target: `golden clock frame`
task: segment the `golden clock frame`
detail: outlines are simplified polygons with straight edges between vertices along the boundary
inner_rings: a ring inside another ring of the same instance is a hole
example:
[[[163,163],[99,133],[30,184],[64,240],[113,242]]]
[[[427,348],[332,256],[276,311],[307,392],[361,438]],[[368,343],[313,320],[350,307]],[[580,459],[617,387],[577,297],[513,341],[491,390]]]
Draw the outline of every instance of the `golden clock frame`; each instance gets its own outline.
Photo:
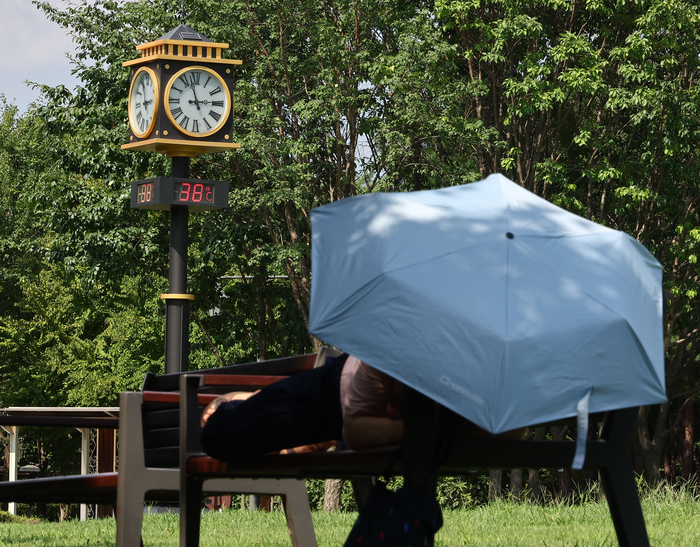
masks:
[[[135,73],[131,81],[128,99],[128,116],[130,128],[136,137],[140,139],[146,138],[154,129],[160,105],[159,85],[160,84],[155,72],[151,68],[143,66],[139,68]],[[150,76],[153,83],[154,93],[153,115],[147,129],[142,133],[137,132],[136,127],[137,127],[136,120],[132,118],[131,102],[133,86],[138,77],[141,72],[147,72]]]
[[[168,99],[170,91],[175,81],[183,74],[189,71],[198,70],[206,72],[216,79],[225,93],[227,98],[226,111],[222,118],[227,121],[233,110],[233,99],[226,83],[218,73],[208,67],[201,65],[194,65],[183,68],[171,76],[164,90],[163,96],[164,104],[164,110],[171,123],[181,133],[196,138],[203,138],[214,134],[219,131],[226,122],[219,123],[215,128],[205,133],[199,133],[191,132],[183,128],[173,117]]]

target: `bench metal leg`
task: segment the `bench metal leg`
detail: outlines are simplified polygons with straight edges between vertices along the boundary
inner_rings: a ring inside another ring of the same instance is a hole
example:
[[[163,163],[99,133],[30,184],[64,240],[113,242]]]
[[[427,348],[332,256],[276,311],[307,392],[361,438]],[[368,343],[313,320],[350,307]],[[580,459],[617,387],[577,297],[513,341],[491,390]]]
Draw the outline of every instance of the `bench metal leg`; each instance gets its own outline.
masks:
[[[354,498],[359,510],[366,504],[370,496],[376,482],[376,477],[358,477],[350,480],[352,486]]]
[[[631,459],[628,454],[621,454],[616,462],[611,462],[608,467],[600,469],[602,481],[620,547],[649,547],[649,542],[641,506],[638,495]]]
[[[434,472],[436,468],[437,434],[435,407],[435,403],[425,395],[405,385],[404,394],[404,435],[403,450],[405,486],[417,489],[435,500],[437,485],[437,478]],[[433,547],[435,538],[431,535],[427,539],[426,547]]]
[[[592,457],[598,448],[603,450],[597,460],[604,489],[620,547],[649,547],[649,541],[636,485],[630,452],[630,444],[637,420],[637,408],[627,408],[609,412],[606,417],[600,437],[606,441],[602,446],[593,443]]]
[[[284,497],[284,507],[286,518],[291,540],[294,547],[317,547],[316,537],[308,501],[308,496],[304,480],[287,480],[286,482],[291,484],[300,483],[292,488],[287,488]]]
[[[120,396],[120,451],[119,474],[117,488],[117,547],[133,547],[141,544],[141,536],[145,495],[150,490],[168,490],[177,491],[179,487],[179,469],[154,469],[145,467],[142,426],[141,407],[143,397],[141,393],[132,393],[122,392]]]
[[[145,492],[141,489],[131,486],[124,489],[118,499],[116,514],[117,526],[117,547],[134,547],[141,544],[141,540],[142,524]]]
[[[419,489],[431,496],[436,496],[437,479],[434,474],[437,443],[435,412],[435,403],[423,394],[405,385],[404,392],[404,435],[403,450],[405,485]]]
[[[198,547],[200,531],[203,493],[201,480],[186,477],[181,480],[180,503],[180,547]]]

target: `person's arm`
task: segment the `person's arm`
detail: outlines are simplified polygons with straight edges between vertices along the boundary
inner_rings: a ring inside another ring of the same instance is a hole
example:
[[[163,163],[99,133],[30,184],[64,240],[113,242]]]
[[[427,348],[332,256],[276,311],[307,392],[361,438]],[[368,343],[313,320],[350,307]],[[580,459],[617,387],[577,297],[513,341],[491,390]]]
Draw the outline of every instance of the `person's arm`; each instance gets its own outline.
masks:
[[[379,446],[395,445],[400,443],[403,438],[403,420],[394,420],[389,418],[377,416],[354,416],[346,415],[343,422],[344,428],[344,439],[349,448],[354,450]]]

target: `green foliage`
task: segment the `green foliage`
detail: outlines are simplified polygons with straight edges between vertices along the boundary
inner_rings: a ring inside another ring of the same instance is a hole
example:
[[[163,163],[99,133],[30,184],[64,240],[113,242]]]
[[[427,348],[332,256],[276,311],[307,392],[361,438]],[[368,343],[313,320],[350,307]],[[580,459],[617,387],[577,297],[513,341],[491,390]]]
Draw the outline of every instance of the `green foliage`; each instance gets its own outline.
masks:
[[[4,511],[0,511],[0,523],[6,523],[29,524],[34,524],[40,522],[36,519],[32,519],[27,517],[22,516],[12,515]]]
[[[443,477],[438,481],[437,490],[437,501],[443,509],[471,508],[478,503],[486,503],[486,494],[483,490],[483,475],[473,475],[469,477]],[[308,497],[311,508],[318,511],[323,510],[324,492],[324,481],[320,479],[306,480]],[[357,512],[357,505],[350,481],[343,481],[340,510],[344,512]],[[403,477],[391,477],[387,484],[389,490],[395,491],[403,486]]]

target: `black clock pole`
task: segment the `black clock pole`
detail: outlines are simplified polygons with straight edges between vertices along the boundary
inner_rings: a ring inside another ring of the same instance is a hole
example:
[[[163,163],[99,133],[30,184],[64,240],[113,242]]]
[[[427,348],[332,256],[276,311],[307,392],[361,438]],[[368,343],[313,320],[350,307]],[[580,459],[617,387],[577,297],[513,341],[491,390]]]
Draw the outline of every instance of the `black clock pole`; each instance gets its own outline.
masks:
[[[187,372],[188,368],[189,346],[189,300],[193,300],[193,295],[187,294],[187,260],[189,211],[187,206],[177,205],[171,205],[170,210],[169,290],[168,294],[163,296],[166,300],[165,366],[165,373]],[[173,177],[189,179],[190,157],[177,157],[172,157],[171,171]]]

